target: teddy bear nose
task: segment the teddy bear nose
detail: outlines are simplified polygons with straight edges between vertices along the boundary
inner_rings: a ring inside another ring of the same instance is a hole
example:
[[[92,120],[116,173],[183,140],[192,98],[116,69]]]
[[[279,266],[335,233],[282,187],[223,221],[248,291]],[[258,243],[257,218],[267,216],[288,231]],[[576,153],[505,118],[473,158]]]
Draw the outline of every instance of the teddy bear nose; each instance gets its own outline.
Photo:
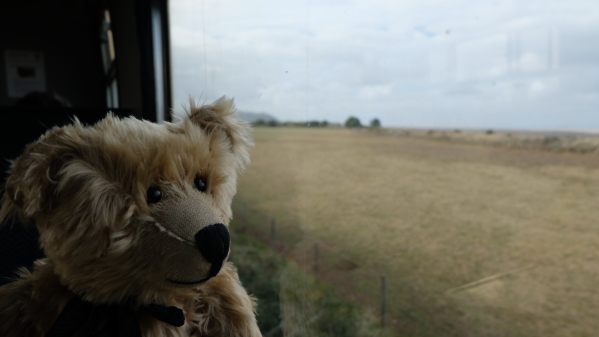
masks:
[[[211,272],[212,276],[216,275],[222,266],[223,261],[228,255],[230,243],[230,236],[227,227],[221,223],[209,225],[203,228],[195,234],[195,242],[203,257],[212,264]]]

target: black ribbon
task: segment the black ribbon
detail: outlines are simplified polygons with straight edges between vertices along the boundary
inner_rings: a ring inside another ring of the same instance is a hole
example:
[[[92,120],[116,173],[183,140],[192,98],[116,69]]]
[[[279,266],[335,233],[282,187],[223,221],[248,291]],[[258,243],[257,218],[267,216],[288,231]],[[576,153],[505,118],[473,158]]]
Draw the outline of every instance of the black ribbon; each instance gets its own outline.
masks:
[[[172,306],[165,306],[156,304],[152,304],[136,308],[129,304],[96,304],[85,301],[78,297],[74,297],[67,304],[53,325],[45,336],[52,337],[141,337],[141,332],[138,321],[139,314],[147,314],[161,321],[177,327],[181,326],[185,323],[185,318],[182,310]]]

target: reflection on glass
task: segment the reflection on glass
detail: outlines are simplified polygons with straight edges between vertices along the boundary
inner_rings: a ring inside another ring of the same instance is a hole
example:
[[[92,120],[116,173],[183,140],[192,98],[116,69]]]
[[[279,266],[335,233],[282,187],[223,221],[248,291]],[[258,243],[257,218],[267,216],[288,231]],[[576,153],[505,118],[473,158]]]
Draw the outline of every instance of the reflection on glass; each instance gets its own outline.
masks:
[[[599,117],[599,49],[592,41],[599,41],[599,3],[594,1],[462,1],[240,2],[172,0],[170,6],[175,111],[180,111],[190,95],[208,102],[224,94],[235,98],[241,117],[255,124],[251,166],[241,180],[235,203],[233,228],[237,236],[233,257],[248,288],[259,297],[259,320],[266,336],[593,336],[598,329],[599,296],[596,290],[599,232],[595,225],[599,218]]]

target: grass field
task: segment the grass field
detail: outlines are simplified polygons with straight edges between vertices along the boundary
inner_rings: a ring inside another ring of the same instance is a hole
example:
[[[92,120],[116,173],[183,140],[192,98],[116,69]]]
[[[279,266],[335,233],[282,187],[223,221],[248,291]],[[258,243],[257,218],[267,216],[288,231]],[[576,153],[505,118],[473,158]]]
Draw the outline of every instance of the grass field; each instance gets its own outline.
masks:
[[[231,258],[238,268],[239,274],[247,290],[260,299],[257,312],[259,325],[265,337],[297,336],[326,337],[344,336],[348,337],[369,336],[388,337],[389,333],[381,330],[375,316],[370,315],[368,311],[354,305],[335,294],[330,285],[325,284],[313,276],[303,271],[297,264],[285,260],[269,247],[248,236],[234,232],[233,239],[234,253]]]
[[[398,336],[596,336],[599,324],[599,155],[482,145],[360,130],[257,128],[254,133],[256,145],[252,152],[252,164],[241,180],[234,207],[237,229],[262,239],[320,279],[329,284],[342,296],[378,315],[381,302],[380,277],[385,276],[387,284],[386,305],[388,331]]]

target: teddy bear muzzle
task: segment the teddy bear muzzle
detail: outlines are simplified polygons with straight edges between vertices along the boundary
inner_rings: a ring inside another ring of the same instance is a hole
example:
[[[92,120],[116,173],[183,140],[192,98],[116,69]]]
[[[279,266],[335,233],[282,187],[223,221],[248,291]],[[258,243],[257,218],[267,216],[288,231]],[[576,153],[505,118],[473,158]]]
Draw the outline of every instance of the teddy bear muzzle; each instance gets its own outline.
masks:
[[[230,235],[226,226],[220,222],[215,224],[209,225],[203,228],[194,235],[195,242],[202,255],[211,265],[209,272],[209,278],[216,276],[222,267],[223,264],[229,253],[230,241]]]

